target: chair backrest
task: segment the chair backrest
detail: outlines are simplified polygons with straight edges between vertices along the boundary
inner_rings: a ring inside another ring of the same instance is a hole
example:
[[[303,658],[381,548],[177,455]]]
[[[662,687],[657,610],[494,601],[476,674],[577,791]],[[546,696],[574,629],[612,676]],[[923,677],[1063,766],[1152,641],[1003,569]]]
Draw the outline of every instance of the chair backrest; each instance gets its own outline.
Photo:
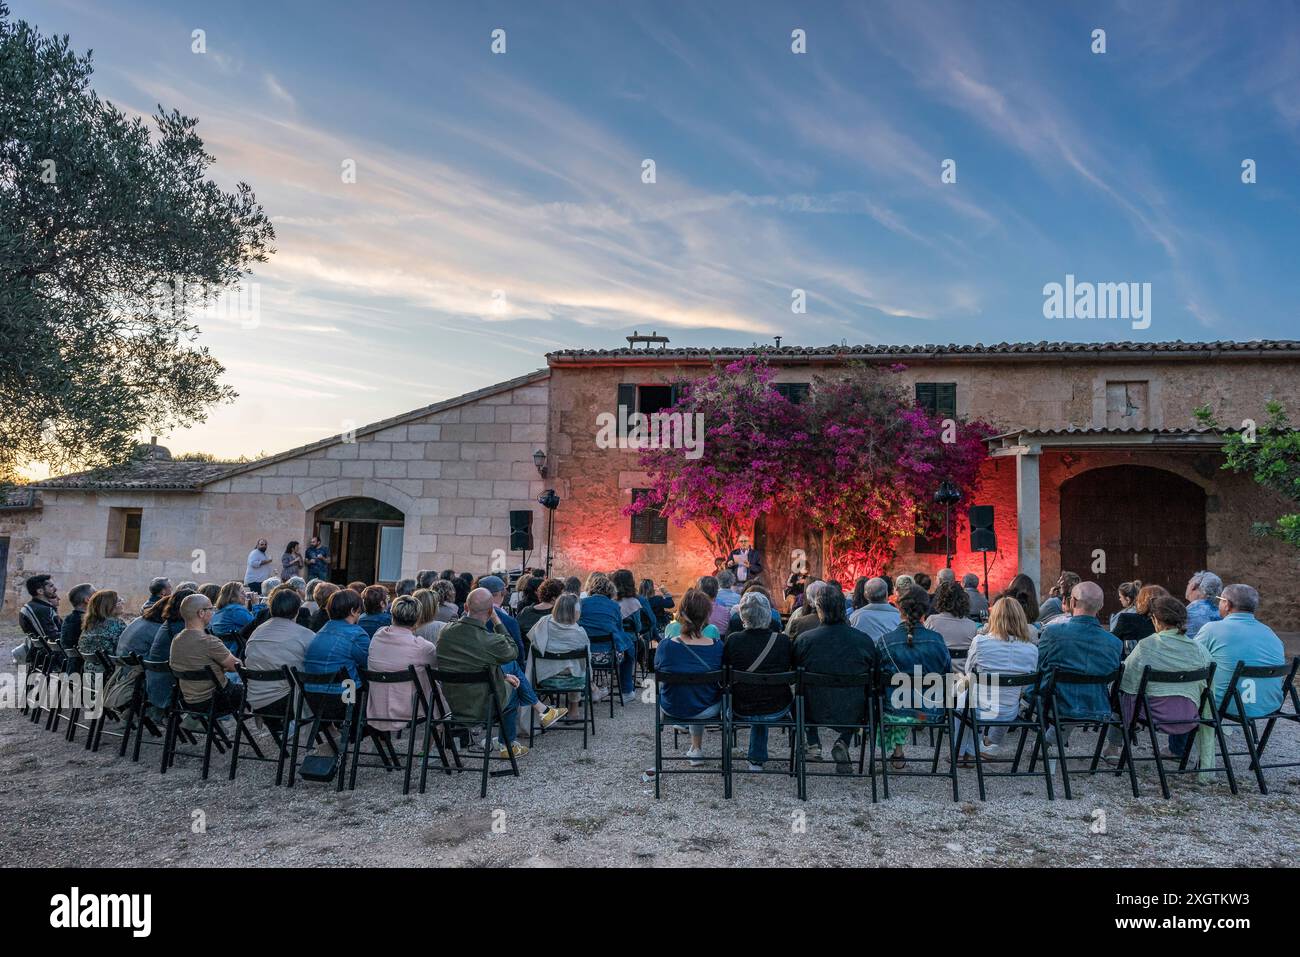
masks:
[[[789,686],[795,684],[798,679],[798,673],[794,671],[775,673],[757,673],[729,668],[727,672],[727,684],[733,687],[737,685],[772,686],[784,685]]]
[[[723,684],[726,674],[720,670],[705,672],[674,672],[656,671],[654,677],[658,683],[666,685],[694,685]]]
[[[1059,669],[1054,670],[1050,672],[1050,682],[1054,684],[1087,685],[1108,685],[1120,680],[1123,675],[1123,667],[1107,674],[1088,674]]]
[[[1157,671],[1148,666],[1144,667],[1142,675],[1143,684],[1152,683],[1182,684],[1204,682],[1212,682],[1216,664],[1212,663],[1204,669],[1184,671]]]
[[[475,672],[459,672],[435,669],[430,666],[426,666],[433,680],[443,684],[463,684],[467,685],[478,684],[493,685],[493,676],[491,670],[486,669]]]
[[[334,673],[303,673],[296,668],[290,667],[291,676],[298,685],[304,687],[309,684],[322,685],[340,684],[349,677],[347,670],[341,667]]]
[[[418,681],[414,666],[409,664],[405,671],[387,672],[379,672],[361,669],[360,673],[365,683],[388,684],[400,684]]]
[[[1041,682],[1044,672],[1038,671],[1027,673],[1011,673],[989,672],[977,669],[970,674],[983,676],[987,680],[996,679],[996,683],[999,688],[1006,687],[1022,687],[1035,686]]]
[[[568,651],[556,652],[539,652],[535,646],[532,649],[532,653],[535,659],[542,660],[555,661],[576,660],[580,659],[585,660],[589,654],[589,650],[586,648],[573,649]]]
[[[797,674],[802,688],[816,687],[831,688],[851,688],[860,687],[869,692],[877,686],[877,676],[873,673],[843,674],[831,674],[805,671],[801,669]]]
[[[245,668],[241,663],[236,670],[245,684],[262,683],[278,683],[292,680],[289,666],[283,665],[279,669],[261,670],[252,670]]]
[[[164,673],[171,677],[172,673],[169,661],[159,661],[143,660],[141,663],[146,672],[159,673]]]

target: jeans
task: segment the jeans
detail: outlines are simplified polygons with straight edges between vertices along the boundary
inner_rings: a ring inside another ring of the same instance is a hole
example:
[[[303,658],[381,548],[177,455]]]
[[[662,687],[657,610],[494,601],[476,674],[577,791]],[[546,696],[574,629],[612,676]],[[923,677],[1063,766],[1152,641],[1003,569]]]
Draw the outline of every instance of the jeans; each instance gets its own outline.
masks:
[[[517,738],[518,709],[520,705],[520,692],[523,688],[522,681],[519,689],[512,689],[510,696],[503,711],[501,729],[501,739],[507,745],[512,744]]]
[[[517,690],[517,696],[522,704],[530,707],[540,702],[533,687],[525,675],[524,671],[516,661],[511,661],[501,665],[502,674],[513,675],[519,679],[519,686]]]
[[[1168,743],[1169,751],[1180,758],[1188,749],[1197,732],[1195,730],[1181,734],[1168,734]]]
[[[674,721],[685,721],[689,722],[717,718],[721,712],[721,702],[716,702],[697,715],[683,717],[670,715],[664,712],[664,717]],[[689,723],[688,728],[691,735],[702,738],[705,730],[705,725],[701,723]]]
[[[763,715],[746,715],[734,714],[735,719],[740,721],[751,722],[748,752],[748,761],[753,764],[760,765],[764,764],[768,758],[768,736],[769,730],[767,723],[779,721],[789,716],[789,706],[779,712]]]

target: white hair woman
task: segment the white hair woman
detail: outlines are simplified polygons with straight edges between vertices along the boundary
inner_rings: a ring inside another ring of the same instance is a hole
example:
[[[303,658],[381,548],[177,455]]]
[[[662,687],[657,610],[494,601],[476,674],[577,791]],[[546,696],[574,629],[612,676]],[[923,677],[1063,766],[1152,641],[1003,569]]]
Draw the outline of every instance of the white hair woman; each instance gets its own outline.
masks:
[[[584,688],[590,659],[590,643],[587,633],[579,624],[581,602],[576,595],[565,593],[555,599],[551,613],[539,619],[528,632],[529,652],[527,663],[527,676],[538,692],[557,691],[568,691],[568,710],[574,714],[581,699],[580,689]],[[537,654],[568,652],[582,649],[588,652],[587,658],[561,661],[550,661],[537,658]]]

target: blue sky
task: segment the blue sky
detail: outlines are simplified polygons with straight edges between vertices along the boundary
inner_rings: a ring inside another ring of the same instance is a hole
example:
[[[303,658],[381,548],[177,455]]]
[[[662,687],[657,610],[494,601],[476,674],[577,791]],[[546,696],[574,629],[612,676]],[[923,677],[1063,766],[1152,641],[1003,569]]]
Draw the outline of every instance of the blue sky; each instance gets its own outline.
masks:
[[[997,3],[993,2],[747,3],[163,3],[10,0],[13,14],[94,51],[96,91],[129,111],[151,114],[157,102],[196,117],[221,183],[249,182],[276,224],[278,255],[258,270],[261,310],[257,329],[214,318],[202,330],[241,398],[202,425],[164,438],[174,451],[200,449],[223,455],[282,450],[539,368],[550,348],[621,346],[633,327],[668,334],[675,345],[799,344],[1295,337],[1300,127],[1300,7],[1290,3]],[[1137,332],[1124,320],[1044,319],[1042,286],[1070,274],[1085,282],[1151,282],[1151,327]],[[806,290],[807,314],[791,314],[791,290]],[[807,54],[791,53],[791,30],[806,30]],[[1242,184],[1241,162],[1253,158],[1259,182]],[[491,32],[506,30],[506,53],[491,53]],[[1106,53],[1091,53],[1093,29],[1106,30]],[[941,183],[943,160],[956,160],[957,182]],[[204,29],[207,53],[192,53],[192,30]],[[642,183],[644,159],[655,160],[657,183]],[[356,161],[356,183],[341,181],[346,159]]]

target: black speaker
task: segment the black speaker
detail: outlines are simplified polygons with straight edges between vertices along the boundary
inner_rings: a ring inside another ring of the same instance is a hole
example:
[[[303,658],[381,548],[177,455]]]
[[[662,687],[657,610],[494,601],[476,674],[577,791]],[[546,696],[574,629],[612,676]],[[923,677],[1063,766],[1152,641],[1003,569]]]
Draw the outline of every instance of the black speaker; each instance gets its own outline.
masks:
[[[534,547],[531,527],[533,516],[531,509],[524,510],[513,510],[509,511],[510,529],[510,551],[530,551]]]
[[[994,507],[990,505],[976,505],[969,508],[970,538],[970,547],[972,552],[982,552],[997,551],[997,545],[995,533],[993,528],[994,518]]]

